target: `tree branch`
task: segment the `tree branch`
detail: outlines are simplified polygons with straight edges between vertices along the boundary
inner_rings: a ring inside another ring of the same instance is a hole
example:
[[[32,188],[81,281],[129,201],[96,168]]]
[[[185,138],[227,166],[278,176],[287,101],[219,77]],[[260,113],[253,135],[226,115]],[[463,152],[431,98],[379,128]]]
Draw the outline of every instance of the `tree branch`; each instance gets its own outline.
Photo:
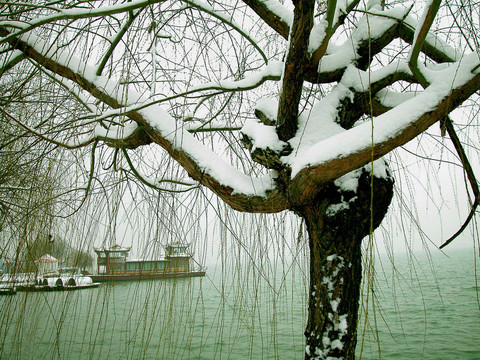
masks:
[[[288,203],[284,193],[278,189],[272,188],[264,195],[241,194],[238,190],[222,183],[204,170],[191,155],[184,151],[179,145],[174,143],[176,139],[175,135],[171,140],[164,137],[158,128],[152,126],[144,111],[130,111],[124,114],[142,127],[150,140],[158,144],[166,150],[172,158],[178,162],[188,173],[192,178],[207,187],[215,193],[234,209],[249,212],[272,213],[287,209]],[[115,109],[125,106],[111,91],[112,87],[105,84],[100,87],[96,85],[92,79],[86,77],[86,71],[74,71],[62,62],[66,59],[71,59],[65,54],[61,54],[59,49],[53,52],[53,59],[47,56],[22,39],[11,39],[9,42],[11,46],[21,51],[28,57],[49,70],[76,83],[86,91],[99,100]],[[0,26],[0,36],[9,36],[9,31]],[[76,64],[76,69],[86,69],[86,64]],[[183,133],[183,139],[188,134]],[[162,111],[158,116],[162,116]]]
[[[343,75],[347,67],[352,63],[360,69],[365,70],[369,65],[374,57],[379,53],[390,43],[395,39],[399,37],[398,29],[403,19],[390,18],[391,22],[391,26],[385,29],[382,33],[378,34],[374,37],[369,36],[355,29],[352,35],[353,43],[348,43],[348,47],[355,49],[355,53],[345,53],[351,58],[340,58],[338,53],[329,54],[325,53],[321,54],[319,48],[315,51],[319,53],[308,63],[305,72],[305,80],[312,83],[329,83],[339,81]],[[320,59],[325,63],[330,61],[331,65],[325,70],[323,67],[319,67]],[[381,14],[373,14],[377,16],[370,18],[370,26],[374,26],[376,17],[382,18]],[[335,29],[341,24],[336,23]]]
[[[106,64],[108,60],[113,53],[114,50],[137,16],[140,14],[141,10],[138,11],[138,12],[134,14],[131,10],[129,13],[129,17],[127,21],[122,27],[113,40],[109,48],[103,57],[97,69],[96,73],[97,77],[101,75]]]
[[[409,66],[412,72],[421,84],[425,86],[427,82],[425,78],[417,66],[419,53],[422,48],[431,26],[434,21],[440,5],[441,0],[433,0],[430,5],[426,10],[423,18],[423,22],[421,26],[415,33],[413,46],[409,54],[408,58]]]
[[[235,30],[249,42],[250,42],[259,53],[262,57],[265,63],[268,64],[268,59],[262,49],[258,45],[252,37],[244,30],[228,18],[215,11],[211,6],[198,0],[194,1],[190,0],[181,0],[184,2],[198,10],[207,13],[217,19],[224,23],[229,25],[233,29]]]
[[[472,168],[461,143],[456,133],[452,123],[451,119],[447,117],[444,121],[445,127],[453,143],[461,162],[463,167],[471,186],[472,190],[474,194],[474,202],[471,210],[469,215],[464,223],[457,232],[441,245],[440,248],[441,249],[449,244],[463,232],[470,222],[473,217],[480,202],[480,193],[479,186]]]
[[[243,0],[243,2],[251,8],[260,18],[285,39],[288,39],[290,29],[290,25],[283,19],[277,14],[270,10],[270,9],[267,5],[268,1],[250,0]],[[282,6],[279,2],[275,6]]]
[[[457,61],[456,57],[451,54],[453,50],[449,51],[445,51],[446,49],[442,49],[437,45],[431,42],[429,38],[427,37],[424,42],[421,50],[426,56],[439,63],[452,62]],[[410,44],[413,44],[413,41],[415,32],[413,27],[406,23],[400,23],[398,27],[398,34],[401,39]]]
[[[324,184],[337,178],[368,163],[372,160],[372,152],[374,159],[378,159],[389,152],[411,140],[424,131],[429,127],[449,114],[455,108],[477,91],[480,87],[480,74],[477,74],[461,86],[453,90],[439,102],[432,111],[427,111],[399,131],[393,136],[375,143],[372,149],[370,144],[344,156],[329,160],[317,165],[304,168],[298,172],[292,180],[289,196],[292,202],[299,205],[304,204],[314,197],[322,188]],[[355,128],[347,131],[353,131],[357,128]],[[391,111],[395,111],[394,107]]]
[[[279,101],[277,125],[277,132],[280,140],[287,141],[295,135],[297,128],[298,109],[303,87],[304,75],[304,70],[308,61],[308,43],[311,30],[313,26],[313,22],[314,2],[307,0],[295,0],[294,19],[290,41],[290,46],[285,63],[283,81]]]
[[[19,26],[19,30],[2,36],[4,37],[0,39],[0,44],[2,43],[9,42],[17,37],[43,25],[60,20],[72,20],[111,15],[120,13],[130,11],[157,3],[163,2],[166,0],[136,0],[138,1],[127,2],[122,4],[88,9],[79,10],[78,8],[72,9],[63,9],[57,13],[39,18],[26,25],[26,23],[14,21],[0,21],[0,26],[5,27],[12,27]]]

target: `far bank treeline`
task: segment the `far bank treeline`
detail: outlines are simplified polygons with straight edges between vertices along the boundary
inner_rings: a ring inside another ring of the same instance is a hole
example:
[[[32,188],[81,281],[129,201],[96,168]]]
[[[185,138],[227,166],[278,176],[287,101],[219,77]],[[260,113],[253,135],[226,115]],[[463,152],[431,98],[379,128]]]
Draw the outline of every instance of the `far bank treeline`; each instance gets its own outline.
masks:
[[[17,260],[13,259],[16,263],[15,270],[17,272],[35,272],[36,268],[35,261],[44,255],[49,254],[60,261],[59,267],[75,267],[79,269],[87,269],[92,267],[93,263],[93,257],[87,252],[76,249],[65,240],[58,236],[50,234],[40,234],[30,243],[28,245],[25,250],[17,255]]]

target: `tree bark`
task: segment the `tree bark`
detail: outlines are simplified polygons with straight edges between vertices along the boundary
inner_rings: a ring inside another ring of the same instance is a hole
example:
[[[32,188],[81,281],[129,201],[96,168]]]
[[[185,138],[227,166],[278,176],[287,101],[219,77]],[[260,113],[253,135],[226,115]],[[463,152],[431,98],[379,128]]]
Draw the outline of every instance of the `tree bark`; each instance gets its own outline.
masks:
[[[356,193],[352,191],[343,191],[332,183],[317,197],[318,201],[297,211],[305,220],[309,236],[310,256],[310,283],[307,324],[305,333],[306,339],[305,359],[354,359],[357,339],[357,322],[362,272],[361,244],[364,237],[380,224],[386,213],[393,195],[393,181],[392,177],[374,179],[372,184],[370,174],[363,170]],[[371,193],[373,189],[375,197],[371,207]]]
[[[277,133],[280,140],[287,141],[294,137],[297,130],[297,119],[299,112],[299,105],[302,93],[303,87],[305,67],[308,62],[308,45],[310,33],[313,26],[314,1],[310,0],[297,0],[293,2],[295,6],[294,13],[294,20],[290,37],[290,44],[285,63],[282,87],[279,99],[277,119]]]

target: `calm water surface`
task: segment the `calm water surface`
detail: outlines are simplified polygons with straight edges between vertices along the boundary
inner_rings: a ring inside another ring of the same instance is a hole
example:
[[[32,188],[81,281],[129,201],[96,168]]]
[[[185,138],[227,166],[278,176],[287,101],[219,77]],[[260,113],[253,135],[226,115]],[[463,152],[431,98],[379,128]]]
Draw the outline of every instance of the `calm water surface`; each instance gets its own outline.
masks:
[[[286,264],[284,269],[264,269],[250,268],[234,269],[223,275],[219,269],[208,269],[206,278],[198,278],[105,284],[96,289],[56,293],[21,293],[0,298],[0,359],[248,359],[302,359],[304,348],[303,332],[305,317],[306,280],[301,270],[291,271]],[[438,254],[433,256],[432,265],[423,253],[416,258],[396,257],[394,271],[387,260],[377,264],[377,281],[375,289],[375,302],[369,297],[369,317],[364,337],[362,359],[480,359],[480,312],[478,302],[479,289],[475,281],[474,257],[471,251],[452,251],[448,257]],[[363,329],[359,329],[358,357],[360,353]]]

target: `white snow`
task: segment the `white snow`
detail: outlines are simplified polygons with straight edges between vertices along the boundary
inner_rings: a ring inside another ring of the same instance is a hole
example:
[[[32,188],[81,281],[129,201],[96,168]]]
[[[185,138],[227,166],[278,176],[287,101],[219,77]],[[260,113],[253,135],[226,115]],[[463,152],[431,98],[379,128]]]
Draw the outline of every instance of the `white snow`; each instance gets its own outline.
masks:
[[[265,5],[268,9],[291,27],[291,26],[293,22],[293,12],[283,5],[277,0],[263,0],[263,5]]]
[[[299,116],[298,126],[299,126],[296,136],[289,141],[291,145],[295,150],[289,155],[282,158],[285,163],[293,165],[298,161],[304,157],[307,150],[322,140],[327,139],[344,132],[342,127],[335,123],[335,119],[337,115],[337,108],[340,104],[340,100],[346,97],[350,97],[352,92],[340,84],[333,89],[331,93],[316,103],[310,111],[306,111]],[[316,149],[317,153],[325,151],[327,149]],[[292,170],[296,172],[296,168],[292,166]]]
[[[138,125],[132,121],[128,120],[122,125],[115,125],[111,124],[108,128],[106,128],[98,124],[95,128],[94,132],[95,136],[111,139],[119,140],[127,137],[133,134],[138,127]]]
[[[353,171],[342,176],[334,181],[334,184],[339,187],[342,191],[350,191],[357,192],[358,186],[358,180],[361,174],[361,169],[357,169]]]
[[[325,348],[329,347],[331,343],[331,341],[329,337],[325,335],[324,335],[322,339],[322,343],[324,347]]]
[[[265,149],[268,148],[275,151],[281,151],[286,144],[279,139],[274,126],[268,126],[254,120],[247,120],[244,125],[241,131],[243,133],[252,139],[253,147],[252,151],[256,148],[261,148]]]
[[[175,148],[183,151],[206,173],[216,179],[220,184],[231,187],[237,193],[248,195],[265,196],[266,191],[274,188],[274,178],[276,174],[272,172],[262,177],[254,177],[245,174],[226,162],[184,129],[159,105],[153,105],[138,111],[151,126],[159,131],[163,138],[170,142]],[[47,44],[31,33],[20,36],[21,40],[26,42],[38,51],[61,65],[69,68],[75,73],[81,76],[101,90],[107,95],[115,99],[126,106],[133,106],[137,107],[140,102],[149,102],[132,88],[121,85],[115,80],[104,77],[95,76],[95,67],[90,66],[65,50],[58,49],[55,45]],[[122,135],[120,130],[114,128],[106,132],[97,127],[96,132],[100,134],[117,138]],[[129,134],[135,125],[129,125],[121,130]]]
[[[416,94],[416,92],[396,92],[391,90],[385,89],[381,89],[383,90],[378,91],[375,97],[384,105],[388,107],[394,107],[404,102],[413,98]]]
[[[272,171],[268,176],[257,178],[246,175],[226,162],[203,144],[197,140],[189,133],[178,127],[175,121],[164,109],[159,106],[152,106],[139,111],[155,129],[159,130],[163,137],[173,144],[176,148],[180,149],[190,156],[196,163],[204,171],[216,179],[223,185],[233,188],[234,192],[249,195],[253,195],[264,196],[266,191],[274,188],[274,183],[273,179],[275,175]]]
[[[342,350],[343,348],[343,343],[338,339],[334,340],[331,344],[331,348],[333,349],[337,349]]]
[[[249,73],[244,79],[236,81],[227,79],[217,82],[206,83],[192,88],[188,91],[190,92],[212,89],[239,90],[246,90],[255,87],[259,84],[263,83],[266,79],[279,79],[283,71],[283,62],[279,61],[271,61],[260,70],[260,71]]]
[[[311,55],[321,44],[326,34],[326,31],[328,24],[326,20],[321,20],[320,22],[314,25],[311,31],[309,39],[308,48],[308,53]]]
[[[335,326],[335,330],[338,330],[342,336],[347,333],[348,324],[347,323],[347,314],[346,314],[339,316],[339,320],[337,324]]]
[[[340,177],[333,182],[341,191],[348,191],[357,192],[358,187],[359,183],[359,178],[363,172],[361,167],[348,173]],[[372,167],[372,163],[369,163],[363,167],[367,172],[372,174],[378,178],[388,178],[389,174],[386,162],[381,158],[373,161],[373,169]],[[333,204],[328,207],[327,211],[327,215],[331,216],[340,211],[349,208],[349,204],[343,200],[343,195],[342,200],[339,204]],[[349,202],[355,201],[356,197],[354,197],[349,200]]]
[[[398,22],[397,18],[402,20],[408,10],[402,6],[397,8],[390,9],[383,11],[375,11],[375,14],[380,16],[368,15],[363,16],[358,23],[357,27],[352,33],[350,37],[341,45],[334,47],[329,47],[329,54],[323,57],[319,64],[318,72],[331,72],[346,67],[359,57],[356,52],[359,45],[364,41],[368,40],[369,36],[375,38],[380,36]]]
[[[275,120],[277,119],[278,109],[278,103],[277,99],[269,98],[262,98],[257,101],[257,102],[255,106],[255,109],[257,109],[264,113],[269,119]]]
[[[336,312],[337,312],[338,306],[340,303],[340,298],[338,298],[334,300],[331,300],[331,306],[333,311]]]
[[[339,212],[344,210],[349,209],[349,203],[344,201],[343,202],[343,197],[341,202],[337,204],[332,204],[327,207],[325,215],[330,217],[333,216]]]
[[[292,166],[292,178],[305,167],[323,163],[338,158],[346,157],[351,154],[370,147],[372,143],[372,135],[374,145],[395,137],[400,132],[421,116],[435,109],[438,104],[454,89],[459,87],[469,81],[475,76],[472,72],[473,68],[480,63],[478,55],[473,53],[465,56],[457,62],[442,70],[434,70],[424,67],[420,69],[431,84],[423,91],[419,92],[413,97],[403,102],[389,111],[373,119],[374,128],[369,121],[346,131],[334,123],[335,107],[341,97],[337,94],[340,84],[326,97],[314,105],[310,114],[300,119],[300,128],[296,136],[291,142],[295,149],[294,156],[285,157],[284,161]],[[315,126],[308,127],[308,131],[305,130],[310,123],[315,123]]]
[[[364,166],[365,170],[369,173],[374,174],[375,177],[380,178],[386,179],[387,178],[391,175],[389,172],[388,166],[384,159],[382,158],[375,160],[373,163],[369,163]]]
[[[367,92],[369,89],[369,84],[377,82],[395,73],[402,72],[411,75],[411,72],[406,61],[395,61],[374,71],[364,71],[359,69],[352,64],[348,65],[342,77],[341,82],[344,86],[359,92]]]
[[[335,259],[339,257],[335,254],[333,254],[328,256],[327,256],[326,260],[330,262],[335,260]]]

